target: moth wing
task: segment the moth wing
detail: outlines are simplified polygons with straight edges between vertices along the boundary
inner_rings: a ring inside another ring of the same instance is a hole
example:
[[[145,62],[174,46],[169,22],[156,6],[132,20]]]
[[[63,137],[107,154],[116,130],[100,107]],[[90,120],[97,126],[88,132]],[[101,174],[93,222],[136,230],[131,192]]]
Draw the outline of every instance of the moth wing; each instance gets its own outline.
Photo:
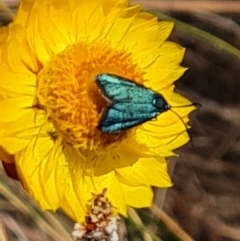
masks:
[[[101,90],[103,95],[107,98],[111,100],[111,104],[105,108],[99,125],[99,129],[104,133],[114,133],[138,125],[147,121],[155,117],[160,113],[158,108],[154,104],[156,100],[156,96],[162,97],[155,92],[143,86],[118,76],[107,74],[102,74],[97,76],[96,81]]]
[[[101,90],[102,94],[107,98],[113,101],[131,101],[131,93],[130,89],[135,87],[135,83],[131,82],[127,80],[114,75],[106,74],[101,74],[96,77],[96,81],[98,85]]]
[[[143,104],[127,103],[129,104],[123,103],[115,103],[105,109],[101,119],[99,127],[102,133],[115,133],[127,129],[145,122],[157,116],[159,113],[156,108],[153,108],[147,104]]]

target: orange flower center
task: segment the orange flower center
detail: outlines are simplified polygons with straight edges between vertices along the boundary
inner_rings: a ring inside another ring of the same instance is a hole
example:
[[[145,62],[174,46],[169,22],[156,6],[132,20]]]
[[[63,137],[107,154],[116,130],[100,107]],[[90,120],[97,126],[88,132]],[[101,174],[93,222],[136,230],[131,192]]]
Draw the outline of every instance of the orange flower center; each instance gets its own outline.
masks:
[[[43,68],[38,77],[38,82],[37,95],[40,107],[46,110],[48,118],[52,121],[55,127],[57,136],[61,136],[64,142],[82,150],[95,150],[99,148],[104,148],[122,139],[127,135],[126,130],[116,134],[102,134],[98,128],[103,109],[108,103],[101,92],[95,81],[96,76],[103,73],[115,74],[142,84],[142,72],[138,70],[131,59],[131,55],[123,51],[117,51],[112,49],[106,45],[100,43],[88,45],[88,44],[79,43],[71,46],[51,60],[48,66]]]

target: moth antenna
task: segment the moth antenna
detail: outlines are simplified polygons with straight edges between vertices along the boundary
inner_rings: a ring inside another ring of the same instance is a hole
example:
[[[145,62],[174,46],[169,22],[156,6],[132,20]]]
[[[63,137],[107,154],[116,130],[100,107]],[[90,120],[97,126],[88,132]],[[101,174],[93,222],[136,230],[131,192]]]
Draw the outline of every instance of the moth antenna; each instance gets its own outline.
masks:
[[[197,107],[202,107],[202,105],[201,104],[197,102],[193,102],[193,103],[187,105],[179,106],[169,106],[169,110],[173,112],[176,116],[178,116],[181,121],[185,127],[186,128],[186,132],[187,132],[190,138],[191,143],[194,148],[194,146],[192,140],[192,136],[189,130],[189,129],[185,123],[182,119],[180,115],[175,111],[171,108],[181,108],[194,106]]]
[[[150,130],[145,129],[143,130],[149,133],[156,133],[154,131],[150,131]],[[171,134],[167,135],[164,137],[170,137],[173,135]],[[179,134],[181,134],[187,130],[182,130],[184,131],[179,132]],[[157,121],[153,119],[151,120],[153,124],[155,122],[153,121]]]
[[[196,102],[197,103],[192,103],[187,105],[179,106],[171,106],[171,108],[181,108],[194,106],[197,107],[202,107],[202,105],[201,104]]]
[[[194,146],[192,142],[192,136],[189,130],[189,128],[184,121],[183,121],[181,116],[175,111],[170,108],[169,110],[173,112],[180,120],[181,122],[185,127],[185,129],[189,136],[190,140],[191,143],[194,148]],[[188,105],[191,106],[193,105]]]

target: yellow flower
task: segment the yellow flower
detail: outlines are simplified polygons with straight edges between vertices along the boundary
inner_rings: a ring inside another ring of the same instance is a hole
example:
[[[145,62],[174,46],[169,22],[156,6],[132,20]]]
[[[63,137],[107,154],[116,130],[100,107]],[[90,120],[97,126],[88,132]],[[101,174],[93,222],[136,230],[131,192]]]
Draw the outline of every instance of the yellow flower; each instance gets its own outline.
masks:
[[[0,30],[0,157],[7,162],[15,162],[19,178],[27,191],[45,210],[54,210],[61,208],[77,222],[83,221],[86,210],[85,205],[94,193],[99,193],[106,187],[108,191],[107,195],[119,213],[126,215],[127,205],[135,207],[147,207],[151,205],[153,194],[150,186],[165,187],[172,186],[167,171],[166,157],[174,155],[173,150],[185,144],[189,139],[183,122],[187,123],[189,114],[193,107],[175,109],[179,117],[170,110],[160,114],[157,118],[116,134],[107,134],[99,131],[98,126],[102,114],[102,110],[107,104],[94,80],[100,73],[108,73],[117,75],[143,85],[163,95],[169,105],[175,106],[191,104],[188,100],[173,91],[174,87],[173,82],[183,74],[185,69],[179,65],[184,55],[184,49],[175,43],[166,41],[173,27],[173,23],[164,21],[159,22],[155,16],[141,11],[139,5],[129,6],[128,0],[93,0],[89,1],[77,0],[22,0],[15,19],[8,27]]]

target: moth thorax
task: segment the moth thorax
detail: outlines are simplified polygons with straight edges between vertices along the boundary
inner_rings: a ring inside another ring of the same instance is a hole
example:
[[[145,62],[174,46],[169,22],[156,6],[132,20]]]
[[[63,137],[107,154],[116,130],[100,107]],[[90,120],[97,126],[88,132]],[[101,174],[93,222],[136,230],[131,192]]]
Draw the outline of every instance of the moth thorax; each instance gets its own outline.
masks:
[[[153,102],[153,105],[157,108],[159,112],[164,112],[170,109],[170,107],[166,101],[162,96],[158,94],[159,95],[155,95]]]

